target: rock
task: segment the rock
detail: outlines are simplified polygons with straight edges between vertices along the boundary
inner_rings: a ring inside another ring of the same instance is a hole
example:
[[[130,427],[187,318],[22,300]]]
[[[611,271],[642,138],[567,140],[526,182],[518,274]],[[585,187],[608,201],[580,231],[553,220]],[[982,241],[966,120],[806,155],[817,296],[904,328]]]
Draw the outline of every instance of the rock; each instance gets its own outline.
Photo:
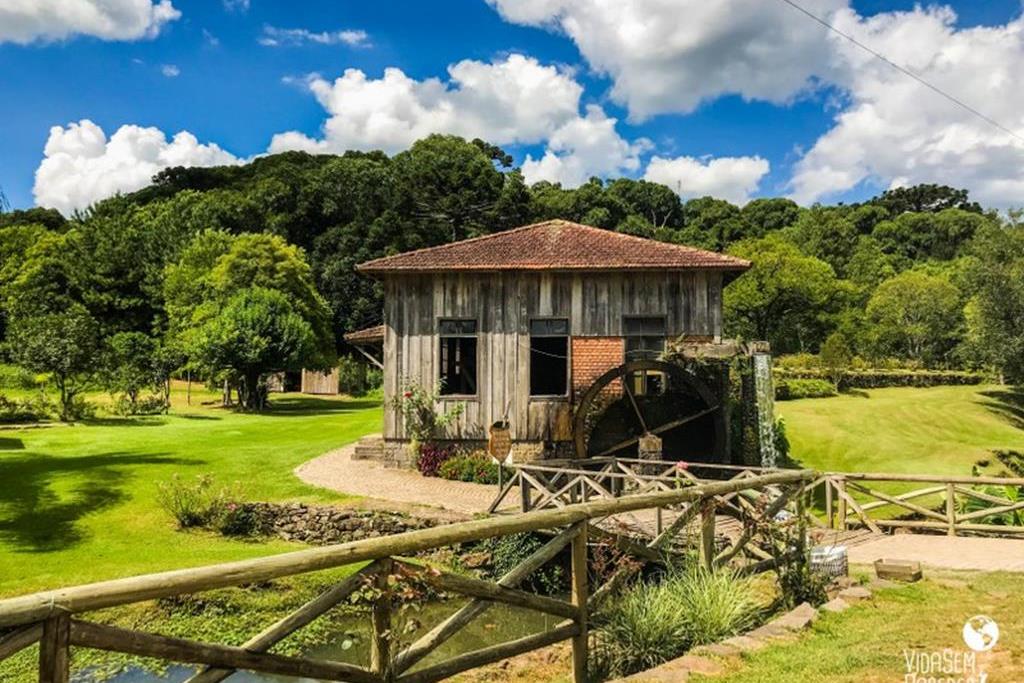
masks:
[[[844,611],[850,607],[849,603],[839,597],[837,597],[822,605],[821,610],[834,613],[838,613]]]
[[[849,603],[872,599],[872,592],[868,589],[862,586],[855,586],[842,590],[838,595],[839,598]]]
[[[793,631],[807,629],[817,616],[817,611],[810,604],[805,602],[795,608],[786,614],[769,623]]]

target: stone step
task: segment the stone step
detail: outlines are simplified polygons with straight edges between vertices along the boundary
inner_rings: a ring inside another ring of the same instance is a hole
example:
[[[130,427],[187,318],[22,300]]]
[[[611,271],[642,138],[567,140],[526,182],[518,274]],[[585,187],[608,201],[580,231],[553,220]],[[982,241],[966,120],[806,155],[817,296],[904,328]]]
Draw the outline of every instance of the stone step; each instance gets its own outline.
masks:
[[[385,456],[384,445],[383,440],[378,437],[363,437],[356,445],[353,452],[353,459],[362,460],[383,460]]]

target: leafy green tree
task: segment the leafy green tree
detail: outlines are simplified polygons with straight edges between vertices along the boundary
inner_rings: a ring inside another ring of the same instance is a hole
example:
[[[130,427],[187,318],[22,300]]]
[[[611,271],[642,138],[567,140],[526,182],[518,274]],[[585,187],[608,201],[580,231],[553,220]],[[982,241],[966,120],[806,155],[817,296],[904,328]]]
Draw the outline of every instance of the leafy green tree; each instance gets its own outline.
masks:
[[[750,237],[761,237],[771,232],[785,228],[794,224],[799,217],[801,211],[799,206],[790,199],[782,198],[760,198],[749,201],[740,211],[742,218],[750,227]]]
[[[107,339],[103,367],[103,382],[107,390],[114,394],[120,394],[127,404],[128,414],[137,414],[141,392],[146,389],[161,390],[164,378],[159,361],[159,344],[156,339],[140,332],[119,332]]]
[[[968,331],[964,351],[971,364],[993,367],[999,370],[1008,382],[1024,383],[1024,229],[1017,227],[1000,228],[990,227],[984,229],[977,235],[971,248],[973,258],[968,273],[968,289],[973,295],[966,308]]]
[[[684,241],[691,241],[697,245],[721,251],[734,242],[753,236],[753,230],[742,214],[739,208],[727,201],[708,196],[689,200],[683,207],[683,227]]]
[[[677,227],[682,225],[682,203],[677,194],[665,185],[648,181],[623,178],[615,180],[607,184],[605,191],[609,198],[619,203],[629,213],[620,219],[619,230],[624,232],[620,223],[631,218],[643,220],[654,228]]]
[[[208,319],[191,338],[191,354],[202,365],[214,371],[228,371],[237,379],[241,405],[248,410],[260,410],[265,407],[267,394],[266,377],[271,373],[300,369],[319,362],[321,356],[320,341],[310,324],[298,310],[293,301],[282,292],[260,287],[252,287],[237,291],[229,298],[217,316]]]
[[[945,360],[959,339],[963,325],[963,304],[960,291],[945,277],[911,270],[904,272],[881,283],[868,302],[866,312],[871,325],[868,344],[877,356],[894,356],[916,360],[930,366]]]
[[[851,364],[853,354],[846,336],[840,330],[830,334],[821,346],[819,358],[822,365],[831,380],[837,388],[841,386],[842,381]]]
[[[9,351],[16,363],[33,372],[47,374],[59,393],[61,421],[68,421],[75,418],[79,399],[82,393],[92,386],[99,367],[100,345],[99,326],[82,304],[74,304],[59,312],[39,312],[16,316],[11,321],[9,331]]]
[[[976,213],[982,213],[981,205],[970,201],[968,191],[938,184],[922,184],[909,187],[892,188],[869,202],[883,207],[894,217],[906,212],[937,212],[949,209],[960,209]]]
[[[877,224],[872,234],[885,252],[901,258],[908,262],[920,262],[928,259],[949,260],[959,256],[978,230],[984,226],[992,224],[992,219],[988,216],[959,209],[945,209],[939,212],[903,213],[892,219]]]
[[[777,234],[760,239],[740,242],[730,248],[729,253],[753,261],[753,267],[725,289],[724,314],[728,333],[749,339],[768,340],[776,353],[815,350],[830,327],[828,315],[836,310],[842,300],[843,290],[831,266],[820,260],[804,254],[794,245]]]

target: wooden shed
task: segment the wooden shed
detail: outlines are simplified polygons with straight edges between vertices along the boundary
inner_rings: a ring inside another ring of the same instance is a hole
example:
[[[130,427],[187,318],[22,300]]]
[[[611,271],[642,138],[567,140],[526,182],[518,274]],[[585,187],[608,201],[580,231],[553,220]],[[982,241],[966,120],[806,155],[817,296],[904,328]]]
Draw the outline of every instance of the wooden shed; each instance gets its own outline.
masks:
[[[357,266],[358,271],[384,281],[383,342],[384,392],[387,403],[402,391],[405,382],[442,386],[442,408],[458,401],[466,407],[446,437],[454,440],[483,441],[492,423],[509,421],[514,453],[520,459],[571,452],[577,399],[599,378],[627,361],[659,358],[668,339],[684,337],[691,342],[718,342],[722,335],[722,287],[750,266],[749,262],[723,254],[646,239],[560,220],[552,220],[464,241],[377,259]],[[626,375],[630,397],[664,391],[662,372],[636,372]],[[409,438],[400,412],[388,404],[382,428],[386,444],[397,447]],[[613,393],[622,391],[621,381],[609,387]]]

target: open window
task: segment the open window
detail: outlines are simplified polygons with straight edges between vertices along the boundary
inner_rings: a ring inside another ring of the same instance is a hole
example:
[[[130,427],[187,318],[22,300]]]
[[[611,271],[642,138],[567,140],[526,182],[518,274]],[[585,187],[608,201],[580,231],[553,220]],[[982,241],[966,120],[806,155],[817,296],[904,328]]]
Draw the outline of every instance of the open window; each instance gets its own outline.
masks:
[[[569,357],[569,324],[566,318],[543,318],[530,320],[530,396],[566,396],[568,392]]]
[[[659,360],[666,349],[666,325],[665,318],[660,316],[634,316],[624,318],[625,356],[627,361],[638,360]],[[631,374],[630,387],[635,395],[648,395],[665,393],[665,375],[659,372],[646,371]]]
[[[441,319],[439,323],[440,351],[440,378],[442,395],[475,395],[477,391],[477,321],[472,319]]]

